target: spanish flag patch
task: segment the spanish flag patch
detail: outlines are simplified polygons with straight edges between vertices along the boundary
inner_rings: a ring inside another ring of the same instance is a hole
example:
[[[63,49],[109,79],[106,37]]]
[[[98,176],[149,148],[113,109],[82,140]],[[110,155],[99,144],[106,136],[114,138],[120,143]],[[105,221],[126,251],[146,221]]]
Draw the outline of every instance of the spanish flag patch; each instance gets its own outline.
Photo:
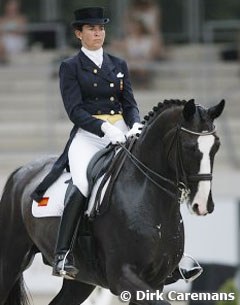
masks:
[[[38,203],[38,207],[43,207],[48,205],[49,197],[43,197]]]

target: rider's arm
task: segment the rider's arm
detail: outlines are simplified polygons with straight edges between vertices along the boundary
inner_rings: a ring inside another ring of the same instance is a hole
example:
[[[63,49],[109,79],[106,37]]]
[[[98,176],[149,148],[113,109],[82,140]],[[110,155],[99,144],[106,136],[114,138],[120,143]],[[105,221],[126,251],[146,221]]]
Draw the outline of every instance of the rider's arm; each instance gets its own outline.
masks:
[[[59,71],[60,81],[60,88],[64,106],[69,117],[72,122],[80,128],[95,134],[101,137],[105,136],[101,127],[104,121],[93,117],[90,113],[83,109],[83,102],[81,90],[78,82],[76,73],[72,67],[67,62],[63,62],[60,67],[60,73]]]

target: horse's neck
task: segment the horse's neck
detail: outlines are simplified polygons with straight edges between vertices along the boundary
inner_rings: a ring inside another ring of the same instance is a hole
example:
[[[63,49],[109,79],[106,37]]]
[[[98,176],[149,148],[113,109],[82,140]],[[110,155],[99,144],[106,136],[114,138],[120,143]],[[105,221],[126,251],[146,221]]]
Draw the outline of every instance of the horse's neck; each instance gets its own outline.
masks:
[[[125,165],[129,173],[130,167],[134,170],[134,174],[138,181],[140,181],[142,189],[145,193],[155,194],[158,201],[158,205],[156,205],[156,210],[161,209],[161,211],[167,214],[169,213],[168,209],[172,206],[173,207],[171,213],[175,213],[177,215],[179,211],[179,206],[176,202],[176,189],[172,183],[175,181],[175,175],[173,171],[169,169],[168,161],[163,149],[162,144],[161,138],[159,135],[158,140],[148,134],[136,141],[133,151],[134,156],[141,162],[135,164],[132,162]],[[168,207],[166,209],[166,202],[168,203]],[[170,192],[173,196],[168,196]],[[166,180],[171,181],[166,183]],[[137,165],[141,165],[138,168]]]
[[[173,206],[176,213],[179,211],[179,206],[176,202],[177,198],[176,189],[173,184],[176,180],[176,174],[174,170],[170,167],[168,157],[166,153],[166,149],[163,145],[163,139],[166,133],[175,126],[171,126],[168,130],[164,129],[167,124],[166,121],[161,124],[154,124],[148,128],[148,126],[146,131],[138,140],[135,144],[133,151],[133,153],[136,157],[144,166],[140,166],[146,175],[141,173],[141,179],[148,180],[147,185],[154,185],[154,190],[160,194],[159,199],[159,204],[163,203],[168,202],[168,204]],[[173,197],[169,196],[166,191],[162,190],[157,184],[163,186],[163,188],[167,190],[172,193]],[[172,182],[164,182],[164,178]],[[153,180],[156,182],[155,186]],[[146,176],[149,175],[150,179]]]
[[[164,155],[163,151],[163,146],[160,133],[158,135],[152,131],[150,129],[150,131],[146,133],[143,137],[140,137],[138,141],[137,141],[134,149],[133,152],[138,159],[150,169],[159,174],[171,179],[173,177],[168,169],[168,161],[166,156]]]

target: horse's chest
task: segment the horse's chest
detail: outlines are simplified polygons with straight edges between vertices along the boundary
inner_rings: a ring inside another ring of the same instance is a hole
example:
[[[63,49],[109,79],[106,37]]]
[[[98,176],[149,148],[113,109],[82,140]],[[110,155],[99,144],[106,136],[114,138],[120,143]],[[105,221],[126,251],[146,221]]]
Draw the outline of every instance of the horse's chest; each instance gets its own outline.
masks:
[[[159,227],[159,231],[158,233],[159,237],[158,244],[159,242],[159,247],[163,250],[164,254],[170,258],[174,261],[178,261],[178,259],[182,256],[184,248],[184,231],[183,224],[181,219],[178,220],[180,221],[175,222],[175,226],[174,223],[165,223],[164,225],[160,226]]]
[[[156,288],[163,283],[167,277],[169,275],[175,270],[178,264],[182,257],[183,253],[184,245],[184,240],[183,227],[184,226],[180,225],[172,231],[165,228],[163,224],[162,227],[159,224],[157,232],[157,240],[151,244],[151,254],[152,256],[150,260],[152,264],[149,264],[147,269],[149,274],[151,274],[151,282]]]
[[[183,227],[182,223],[179,223],[176,229],[171,231],[166,232],[166,235],[164,239],[165,239],[165,243],[169,245],[170,247],[174,247],[175,248],[183,245],[184,241],[184,234]]]

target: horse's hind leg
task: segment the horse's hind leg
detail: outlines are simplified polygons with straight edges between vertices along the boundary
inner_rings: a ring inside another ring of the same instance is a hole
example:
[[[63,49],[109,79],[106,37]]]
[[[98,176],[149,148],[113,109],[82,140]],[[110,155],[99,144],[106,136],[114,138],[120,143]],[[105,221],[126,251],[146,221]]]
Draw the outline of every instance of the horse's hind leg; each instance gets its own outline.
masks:
[[[1,220],[0,218],[0,265],[0,305],[5,304],[9,297],[10,299],[15,292],[11,291],[15,284],[29,264],[35,253],[33,245],[31,241],[26,234],[26,231],[21,220],[19,212],[17,213],[9,208],[4,210],[0,209]],[[3,201],[1,201],[1,207],[3,207]]]
[[[24,247],[19,244],[17,248],[12,243],[12,246],[9,246],[7,250],[0,258],[0,305],[10,304],[14,301],[18,302],[21,300],[14,298],[20,298],[20,291],[18,296],[16,296],[16,289],[15,284],[18,283],[19,278],[21,277],[23,272],[31,262],[34,256],[35,252],[28,248]],[[9,241],[10,243],[13,241]]]
[[[63,285],[60,291],[57,296],[53,299],[49,305],[77,305],[81,304],[85,301],[95,288],[95,286],[71,280],[66,280],[66,279],[63,281]]]

